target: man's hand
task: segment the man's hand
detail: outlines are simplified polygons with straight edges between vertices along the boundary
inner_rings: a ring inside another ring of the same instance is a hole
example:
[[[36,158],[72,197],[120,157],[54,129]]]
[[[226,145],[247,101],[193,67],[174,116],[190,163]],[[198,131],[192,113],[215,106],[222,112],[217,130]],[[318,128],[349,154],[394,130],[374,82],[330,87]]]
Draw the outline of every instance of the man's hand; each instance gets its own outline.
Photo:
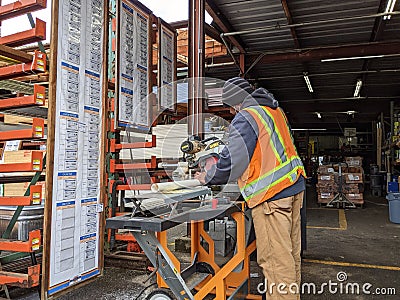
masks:
[[[202,185],[205,185],[206,184],[205,180],[206,172],[196,172],[196,174],[194,176],[195,179],[199,180]]]

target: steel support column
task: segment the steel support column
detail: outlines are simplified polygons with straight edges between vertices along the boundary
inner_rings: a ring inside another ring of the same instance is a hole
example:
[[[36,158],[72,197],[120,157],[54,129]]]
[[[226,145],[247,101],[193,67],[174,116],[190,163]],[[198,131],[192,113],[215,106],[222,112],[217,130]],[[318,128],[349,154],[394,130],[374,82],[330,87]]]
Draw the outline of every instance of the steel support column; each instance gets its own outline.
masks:
[[[188,111],[188,135],[198,135],[202,136],[203,130],[203,121],[201,117],[203,111],[204,101],[204,85],[205,63],[205,59],[204,55],[205,49],[205,36],[204,32],[205,12],[205,0],[189,0],[189,88]]]

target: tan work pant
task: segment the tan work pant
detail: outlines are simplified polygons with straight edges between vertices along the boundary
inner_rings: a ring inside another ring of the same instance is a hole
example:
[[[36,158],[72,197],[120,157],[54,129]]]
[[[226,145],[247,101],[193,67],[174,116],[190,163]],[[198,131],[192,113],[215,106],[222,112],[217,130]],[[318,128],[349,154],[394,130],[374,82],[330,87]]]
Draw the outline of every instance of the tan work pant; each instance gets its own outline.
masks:
[[[266,299],[277,300],[296,300],[300,299],[300,294],[292,292],[301,291],[301,259],[300,255],[301,249],[301,237],[300,210],[302,206],[304,191],[294,196],[260,204],[252,209],[252,214],[256,237],[257,253],[258,263],[262,269],[266,280]],[[298,290],[294,284],[297,284]],[[280,288],[277,287],[281,284]]]

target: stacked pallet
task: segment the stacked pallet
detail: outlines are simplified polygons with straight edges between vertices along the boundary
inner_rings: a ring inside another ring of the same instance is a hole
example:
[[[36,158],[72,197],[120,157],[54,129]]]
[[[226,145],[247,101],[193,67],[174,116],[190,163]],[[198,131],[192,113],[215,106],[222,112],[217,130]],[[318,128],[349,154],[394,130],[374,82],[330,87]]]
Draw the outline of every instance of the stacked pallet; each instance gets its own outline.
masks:
[[[339,176],[339,165],[335,164],[327,166],[325,165],[319,166],[318,171],[318,182],[316,186],[318,195],[318,203],[323,204],[329,203],[340,191],[340,185],[342,193],[347,197],[347,199],[356,204],[361,206],[364,202],[363,196],[364,188],[362,161],[362,157],[349,157],[345,159],[346,163],[346,166],[342,165],[341,169],[342,177]]]
[[[363,191],[364,193],[364,183],[363,174],[364,172],[362,166],[362,157],[356,156],[358,157],[346,157],[345,161],[347,165],[343,178],[343,187],[342,189],[347,199],[356,204],[360,205],[364,204]]]
[[[317,187],[318,199],[318,203],[325,204],[329,203],[335,196],[337,192],[338,188],[337,181],[337,172],[334,171],[334,168],[329,168],[325,166],[320,166],[318,170],[318,180]]]

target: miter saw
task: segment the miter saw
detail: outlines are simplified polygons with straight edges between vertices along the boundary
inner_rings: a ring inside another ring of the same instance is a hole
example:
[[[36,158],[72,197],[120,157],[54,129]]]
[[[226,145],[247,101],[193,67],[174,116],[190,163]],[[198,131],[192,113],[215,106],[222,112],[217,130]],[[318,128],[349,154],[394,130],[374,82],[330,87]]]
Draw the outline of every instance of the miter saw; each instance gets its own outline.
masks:
[[[219,147],[225,143],[222,140],[215,136],[207,138],[202,140],[197,136],[191,136],[181,144],[180,149],[183,154],[182,160],[188,163],[188,167],[192,169],[194,168],[198,168],[202,171],[206,171],[214,164],[218,161],[219,157]]]

